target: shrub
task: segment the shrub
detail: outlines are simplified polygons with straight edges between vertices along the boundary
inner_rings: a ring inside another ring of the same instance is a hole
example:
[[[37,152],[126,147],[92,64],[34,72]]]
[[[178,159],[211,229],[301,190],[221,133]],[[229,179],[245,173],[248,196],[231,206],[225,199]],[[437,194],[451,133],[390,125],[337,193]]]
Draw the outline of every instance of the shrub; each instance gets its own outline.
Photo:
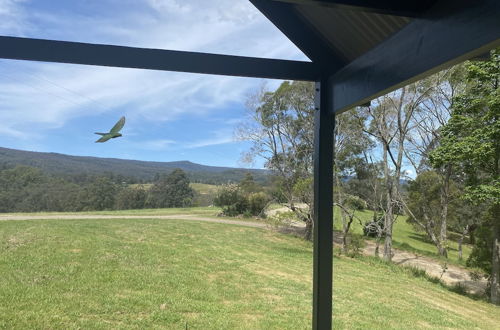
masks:
[[[221,187],[214,199],[214,205],[221,207],[224,215],[230,216],[243,215],[247,217],[260,215],[269,201],[268,195],[263,192],[257,192],[246,194],[240,186],[232,184]]]
[[[147,195],[146,190],[141,187],[125,187],[117,194],[115,208],[120,210],[123,209],[143,209],[145,206]]]
[[[349,243],[347,249],[347,253],[346,255],[353,258],[362,255],[362,251],[365,244],[364,240],[358,235],[352,235],[351,233],[350,238],[350,245]]]
[[[269,201],[269,197],[263,192],[258,192],[256,193],[251,193],[248,197],[248,210],[250,214],[256,216],[260,215],[267,205]]]
[[[247,198],[243,195],[239,187],[233,184],[228,184],[219,189],[215,198],[214,199],[214,205],[222,208],[224,214],[228,216],[233,216],[243,214],[247,211],[248,207],[248,202]]]
[[[346,197],[344,201],[344,205],[352,209],[361,211],[366,209],[367,207],[367,202],[361,198],[357,196],[348,194],[346,194]]]

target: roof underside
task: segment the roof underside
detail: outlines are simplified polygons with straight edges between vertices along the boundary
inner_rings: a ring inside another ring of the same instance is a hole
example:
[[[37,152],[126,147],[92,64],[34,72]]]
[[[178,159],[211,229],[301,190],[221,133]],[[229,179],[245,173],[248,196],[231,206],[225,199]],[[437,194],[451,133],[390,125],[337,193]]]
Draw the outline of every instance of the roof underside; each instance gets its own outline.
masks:
[[[459,62],[478,56],[500,45],[500,0],[494,0],[287,0],[249,0],[315,64],[320,68],[324,80],[326,76],[334,91],[333,103],[336,112],[341,112],[358,105]]]
[[[407,25],[411,20],[410,18],[342,8],[308,5],[292,5],[298,14],[311,28],[325,43],[338,58],[348,63],[365,53]]]
[[[250,77],[316,81],[328,81],[332,90],[334,111],[341,112],[370,100],[446,67],[482,54],[500,45],[500,0],[282,0],[248,0],[260,11],[309,58],[311,62],[279,60],[237,56],[104,45],[0,36],[0,58],[134,68]]]

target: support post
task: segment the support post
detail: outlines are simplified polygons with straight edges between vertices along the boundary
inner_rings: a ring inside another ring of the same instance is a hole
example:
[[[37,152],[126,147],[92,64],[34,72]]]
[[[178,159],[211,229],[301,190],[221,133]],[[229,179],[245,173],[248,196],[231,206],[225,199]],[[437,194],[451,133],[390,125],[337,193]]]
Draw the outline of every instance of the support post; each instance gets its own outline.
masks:
[[[323,79],[316,83],[315,135],[314,140],[314,207],[313,212],[314,226],[313,233],[314,245],[313,268],[313,330],[332,329],[332,286],[333,264],[333,136],[335,121],[332,93],[333,89],[330,85],[328,79]]]

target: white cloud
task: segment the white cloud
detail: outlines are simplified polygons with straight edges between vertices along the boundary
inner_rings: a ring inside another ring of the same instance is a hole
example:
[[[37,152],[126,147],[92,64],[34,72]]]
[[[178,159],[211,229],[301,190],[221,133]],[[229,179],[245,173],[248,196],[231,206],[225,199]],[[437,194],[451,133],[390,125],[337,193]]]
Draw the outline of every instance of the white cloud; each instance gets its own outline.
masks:
[[[5,34],[22,35],[29,26],[29,25],[26,21],[26,14],[22,5],[27,1],[23,0],[0,0],[0,33]]]
[[[151,140],[143,141],[139,143],[136,143],[137,147],[144,149],[156,151],[163,150],[167,149],[168,147],[173,145],[177,143],[176,142],[172,140],[164,139],[157,139],[155,140]]]
[[[32,135],[45,130],[60,127],[70,120],[133,107],[126,115],[150,121],[160,121],[175,120],[186,114],[207,114],[231,102],[243,101],[249,90],[256,88],[261,84],[260,80],[240,78],[128,69],[11,61],[0,61],[0,135],[15,137]],[[67,40],[85,41],[170,49],[175,49],[267,57],[295,58],[304,59],[303,55],[272,26],[247,0],[196,0],[186,1],[164,0],[144,0],[141,11],[133,10],[126,11],[128,3],[131,7],[134,2],[112,3],[120,9],[120,16],[111,11],[97,15],[82,14],[62,15],[58,12],[27,10],[28,2],[16,0],[0,0],[0,33]],[[228,139],[217,135],[214,139],[192,144],[192,148],[214,144],[227,143]]]
[[[231,137],[218,137],[206,139],[204,139],[190,143],[186,145],[186,148],[190,149],[199,148],[210,146],[225,144],[234,142],[234,140],[231,135]]]

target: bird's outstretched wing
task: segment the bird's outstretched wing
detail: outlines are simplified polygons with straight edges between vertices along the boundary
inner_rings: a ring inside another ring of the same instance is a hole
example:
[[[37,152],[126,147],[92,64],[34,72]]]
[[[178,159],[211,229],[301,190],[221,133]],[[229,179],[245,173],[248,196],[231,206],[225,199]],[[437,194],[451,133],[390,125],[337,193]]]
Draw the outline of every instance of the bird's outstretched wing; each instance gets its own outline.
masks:
[[[96,141],[94,142],[99,143],[100,143],[108,141],[110,138],[111,140],[111,136],[110,134],[106,134]]]
[[[118,122],[114,125],[110,132],[111,133],[118,133],[123,127],[125,123],[125,118],[123,115]]]

